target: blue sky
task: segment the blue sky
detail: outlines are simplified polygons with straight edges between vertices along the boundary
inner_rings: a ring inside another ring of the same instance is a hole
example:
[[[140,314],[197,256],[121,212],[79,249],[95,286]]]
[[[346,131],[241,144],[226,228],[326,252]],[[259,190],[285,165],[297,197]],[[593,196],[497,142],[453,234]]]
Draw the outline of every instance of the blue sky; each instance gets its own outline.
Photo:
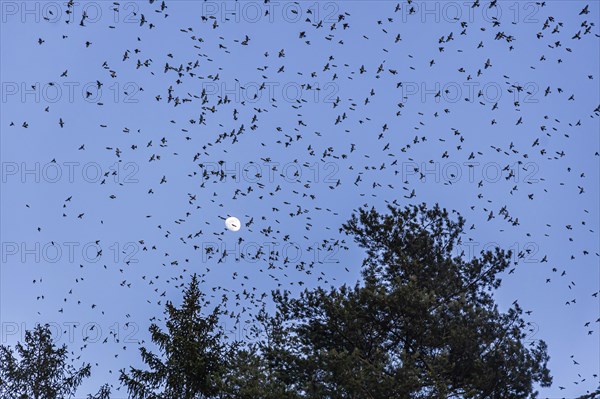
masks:
[[[147,340],[150,318],[161,315],[166,300],[180,301],[178,285],[189,280],[190,272],[205,273],[203,287],[216,297],[249,291],[259,294],[281,286],[296,292],[299,288],[353,283],[358,278],[363,253],[337,231],[357,207],[367,204],[383,210],[388,200],[404,204],[426,202],[459,211],[475,229],[468,231],[463,249],[468,253],[497,245],[525,253],[495,296],[504,310],[516,299],[530,314],[530,339],[548,342],[554,385],[541,391],[542,398],[574,397],[598,386],[599,310],[598,232],[599,70],[598,3],[590,3],[589,14],[579,15],[586,1],[504,2],[472,8],[462,2],[404,2],[372,1],[322,2],[212,2],[170,1],[162,11],[159,3],[120,2],[119,8],[107,1],[78,3],[71,14],[63,2],[1,2],[1,224],[0,315],[3,344],[14,344],[25,329],[43,321],[59,327],[56,338],[93,365],[93,377],[81,388],[84,395],[106,381],[116,383],[117,369],[139,363],[138,341]],[[223,219],[231,214],[252,225],[234,233],[224,231]],[[269,271],[267,255],[252,261],[258,247],[280,254]],[[203,254],[208,246],[229,252],[224,261]],[[310,276],[293,266],[315,261]],[[220,133],[238,132],[243,124],[243,133],[218,140]],[[181,102],[167,101],[170,87]],[[580,30],[581,40],[571,38]]]

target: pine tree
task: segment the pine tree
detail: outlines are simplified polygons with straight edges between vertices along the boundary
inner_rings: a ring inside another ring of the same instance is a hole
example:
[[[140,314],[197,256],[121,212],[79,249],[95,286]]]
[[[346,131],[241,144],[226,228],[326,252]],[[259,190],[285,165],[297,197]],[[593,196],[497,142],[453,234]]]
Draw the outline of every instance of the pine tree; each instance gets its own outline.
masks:
[[[343,228],[366,252],[363,268],[363,283],[338,288],[306,290],[297,298],[290,298],[289,292],[274,292],[277,312],[273,317],[269,333],[279,338],[263,344],[261,352],[276,370],[269,372],[304,398],[466,398],[523,399],[537,396],[533,384],[551,385],[546,346],[543,340],[532,346],[524,343],[526,325],[517,302],[504,313],[499,311],[491,293],[501,285],[499,274],[509,266],[511,254],[498,248],[469,259],[455,252],[463,234],[464,220],[459,216],[453,220],[445,209],[421,205],[401,208],[389,206],[390,214],[382,215],[374,210],[360,209]]]
[[[25,331],[24,343],[16,343],[14,352],[10,347],[0,345],[0,397],[6,398],[59,399],[72,397],[84,379],[90,376],[92,367],[88,364],[83,364],[81,368],[74,367],[68,359],[68,353],[66,345],[59,347],[55,346],[49,326],[39,324],[32,330]]]
[[[599,388],[594,391],[594,392],[583,395],[577,398],[578,399],[596,399],[600,398],[600,386]]]
[[[85,398],[88,399],[111,399],[111,387],[109,384],[105,384],[100,387],[99,391],[95,394],[90,394]]]
[[[220,306],[216,306],[207,316],[203,316],[203,305],[209,305],[199,288],[197,276],[194,275],[184,294],[183,304],[178,309],[169,301],[166,305],[166,331],[161,330],[156,324],[152,324],[150,330],[152,341],[160,351],[160,355],[155,354],[144,347],[140,348],[141,357],[150,370],[143,370],[130,367],[128,372],[121,370],[120,380],[125,386],[131,398],[190,399],[214,397],[222,391],[222,380],[227,368],[230,349],[224,340],[224,333],[219,324],[219,318],[222,314]]]

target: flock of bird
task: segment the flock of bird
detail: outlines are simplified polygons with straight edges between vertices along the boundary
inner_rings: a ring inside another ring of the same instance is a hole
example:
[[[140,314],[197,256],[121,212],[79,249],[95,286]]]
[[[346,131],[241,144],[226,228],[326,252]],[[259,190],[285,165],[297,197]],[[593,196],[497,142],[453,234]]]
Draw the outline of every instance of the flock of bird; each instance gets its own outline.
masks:
[[[50,269],[33,279],[38,317],[50,319],[59,315],[126,317],[125,328],[139,319],[141,337],[146,326],[133,312],[146,303],[149,322],[159,322],[166,299],[177,300],[191,273],[198,273],[214,304],[224,302],[232,324],[249,322],[269,299],[269,290],[335,285],[356,280],[361,256],[339,228],[356,206],[437,202],[447,207],[444,199],[454,197],[469,222],[467,233],[472,240],[488,233],[491,240],[503,232],[568,248],[566,262],[547,256],[545,243],[535,250],[520,244],[508,275],[528,274],[527,260],[537,255],[536,274],[550,294],[559,290],[566,313],[578,305],[576,268],[584,264],[597,276],[598,247],[572,251],[574,238],[597,244],[598,206],[577,210],[577,218],[562,227],[546,214],[535,215],[539,203],[577,207],[577,201],[597,191],[598,147],[570,143],[596,143],[600,104],[576,103],[575,85],[598,89],[597,54],[585,54],[581,43],[598,46],[598,7],[586,5],[576,10],[570,3],[535,2],[535,22],[512,20],[506,3],[473,1],[459,17],[428,24],[423,2],[379,3],[368,14],[356,15],[362,4],[335,3],[333,15],[326,6],[290,2],[295,23],[268,23],[284,14],[267,2],[257,4],[263,15],[258,23],[239,22],[239,12],[207,12],[205,6],[149,0],[130,11],[117,1],[109,5],[112,13],[133,24],[99,23],[69,0],[63,21],[32,43],[33,51],[49,46],[71,46],[104,59],[88,73],[96,82],[84,91],[86,101],[119,80],[135,78],[139,85],[119,88],[121,96],[141,99],[140,107],[107,103],[106,97],[92,105],[123,113],[119,116],[101,110],[83,122],[78,112],[50,104],[36,104],[37,121],[3,119],[3,135],[62,135],[66,155],[50,156],[46,162],[60,164],[70,157],[120,166],[118,170],[106,167],[95,184],[68,185],[56,208],[56,222],[73,231],[93,232],[98,263],[78,262],[74,270],[56,272],[72,282],[66,291],[58,293],[49,282]],[[124,345],[122,336],[113,330],[99,344],[114,344],[109,373],[116,377],[121,353],[129,348],[131,359],[141,338]],[[57,71],[51,85],[71,80],[81,67],[76,58],[54,60],[42,67]],[[119,247],[119,262],[111,261],[110,237],[119,230],[134,231],[135,258]],[[598,385],[597,373],[577,367],[574,381],[559,380],[560,390],[591,389]],[[593,315],[581,326],[573,326],[573,334],[597,337],[600,319]],[[446,82],[463,82],[456,102],[448,100],[456,93],[455,84],[421,86],[421,77],[446,76]],[[23,214],[34,235],[56,230]],[[97,281],[103,281],[106,296],[93,300],[85,292]],[[225,231],[223,220],[235,215],[243,222],[240,232]],[[293,82],[303,96],[289,95],[277,82]],[[137,165],[136,184],[127,184],[127,165]],[[29,212],[47,198],[26,199],[24,206]],[[494,82],[499,91],[494,98],[479,82]],[[564,80],[545,83],[547,70],[556,71]],[[490,163],[501,177],[480,173],[484,164]],[[195,25],[172,24],[186,13]],[[586,301],[598,299],[598,290],[584,293]],[[539,83],[524,83],[529,73],[539,78]],[[114,303],[115,296],[131,302],[122,307]],[[119,38],[94,53],[108,37]],[[433,41],[425,32],[445,31]],[[79,352],[93,346],[85,338]],[[95,138],[80,130],[87,125]],[[585,72],[574,78],[571,68]],[[539,237],[523,229],[537,228]],[[571,111],[550,114],[546,109]],[[580,366],[573,354],[573,367]]]

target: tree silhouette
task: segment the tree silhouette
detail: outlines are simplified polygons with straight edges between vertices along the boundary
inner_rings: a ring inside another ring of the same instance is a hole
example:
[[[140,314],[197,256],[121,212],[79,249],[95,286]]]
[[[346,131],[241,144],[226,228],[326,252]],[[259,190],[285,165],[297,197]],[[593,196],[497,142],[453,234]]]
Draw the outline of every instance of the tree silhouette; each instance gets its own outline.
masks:
[[[160,356],[153,353],[144,347],[140,348],[141,358],[151,370],[143,370],[130,367],[128,372],[121,370],[120,380],[126,388],[131,398],[189,399],[214,397],[221,391],[222,377],[225,372],[229,349],[224,341],[223,332],[219,326],[220,306],[215,307],[207,316],[203,316],[204,295],[200,292],[196,275],[194,275],[189,286],[185,290],[182,308],[177,308],[170,302],[166,303],[167,331],[163,331],[154,323],[150,328],[151,338],[161,352]]]
[[[256,335],[245,342],[228,342],[218,324],[221,313],[219,305],[205,316],[202,309],[207,306],[195,275],[185,293],[181,309],[167,302],[167,332],[151,325],[152,340],[162,352],[160,357],[141,347],[142,358],[151,370],[147,371],[130,368],[129,373],[121,371],[121,379],[131,398],[189,399],[195,398],[334,399],[358,398],[521,399],[536,397],[535,384],[548,387],[551,383],[545,342],[525,344],[527,325],[517,302],[504,312],[499,310],[491,294],[502,284],[499,276],[510,264],[511,252],[497,248],[470,258],[457,251],[463,236],[464,219],[436,206],[430,209],[423,204],[401,208],[389,206],[389,214],[380,214],[374,209],[359,209],[341,230],[350,235],[367,252],[362,267],[362,280],[353,286],[307,289],[294,299],[288,291],[273,291],[276,310],[271,314],[263,308],[257,317]]]
[[[511,254],[500,249],[483,252],[476,258],[466,259],[455,252],[463,234],[464,220],[459,216],[453,221],[447,211],[436,206],[430,210],[424,205],[401,208],[389,206],[390,214],[382,215],[374,210],[360,209],[343,228],[367,253],[363,266],[363,283],[339,288],[306,290],[297,298],[291,298],[288,292],[275,292],[277,312],[272,318],[270,334],[280,338],[263,345],[262,352],[276,369],[274,374],[303,398],[484,398],[515,399],[535,397],[534,384],[550,385],[551,379],[547,366],[548,357],[544,341],[528,346],[524,343],[526,322],[521,318],[522,311],[516,302],[506,313],[499,312],[491,294],[501,283],[498,275],[509,266]]]
[[[268,312],[264,306],[256,317],[255,335],[244,342],[227,340],[219,322],[223,316],[222,303],[209,309],[210,303],[200,289],[197,276],[193,275],[179,308],[169,301],[165,307],[166,331],[153,324],[149,328],[158,355],[141,346],[140,352],[147,369],[121,369],[120,379],[131,399],[173,399],[228,398],[299,399],[402,398],[521,399],[537,397],[536,385],[551,385],[546,344],[542,341],[525,344],[527,323],[516,300],[505,312],[499,310],[492,295],[501,285],[500,274],[510,266],[511,252],[497,248],[469,257],[458,250],[464,236],[464,219],[436,205],[430,209],[422,204],[403,208],[388,206],[389,214],[380,214],[374,209],[360,208],[340,230],[351,236],[366,253],[362,266],[362,279],[355,284],[338,287],[307,289],[294,298],[289,291],[273,291],[275,312]],[[69,361],[67,347],[55,345],[48,325],[36,325],[14,349],[0,345],[0,398],[55,399],[73,397],[84,379],[91,375],[89,363],[77,368]],[[106,383],[91,399],[109,399],[112,391]],[[586,399],[596,398],[600,390],[580,397]]]
[[[59,347],[55,346],[49,326],[37,324],[34,329],[25,332],[25,338],[23,343],[16,343],[14,352],[9,346],[0,345],[0,397],[5,398],[61,399],[73,396],[84,379],[90,376],[92,367],[88,364],[83,364],[81,368],[75,368],[67,358],[68,353],[66,345]]]

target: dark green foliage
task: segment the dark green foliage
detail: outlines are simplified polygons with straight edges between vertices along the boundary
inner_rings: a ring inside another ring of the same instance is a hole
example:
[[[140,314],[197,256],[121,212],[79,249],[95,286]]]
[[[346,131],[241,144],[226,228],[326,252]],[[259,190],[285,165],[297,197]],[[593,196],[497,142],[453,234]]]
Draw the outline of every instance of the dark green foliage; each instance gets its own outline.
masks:
[[[276,310],[272,315],[263,309],[256,318],[255,336],[243,343],[227,340],[219,323],[224,314],[219,304],[210,310],[195,275],[187,288],[180,309],[168,302],[166,306],[166,331],[154,324],[150,327],[151,337],[158,350],[158,355],[143,347],[139,349],[147,370],[132,368],[121,371],[120,380],[130,397],[136,399],[198,399],[203,398],[240,399],[373,399],[396,398],[524,399],[537,397],[534,385],[550,386],[547,349],[543,341],[528,345],[524,342],[527,325],[516,302],[504,312],[499,310],[491,295],[501,284],[499,276],[510,264],[511,253],[497,248],[467,259],[456,251],[463,236],[464,219],[436,206],[431,209],[420,205],[403,208],[389,207],[389,214],[382,215],[374,210],[361,209],[342,228],[366,251],[361,282],[335,288],[306,290],[294,299],[288,291],[273,293]],[[8,349],[2,348],[1,393],[17,393],[37,398],[56,398],[71,394],[89,372],[89,365],[75,371],[65,365],[66,348],[52,349],[47,329],[40,327],[27,336],[25,347],[16,346],[23,360],[19,364]],[[107,399],[111,393],[105,385],[94,398]],[[38,362],[45,364],[44,375],[39,374]],[[18,391],[19,386],[26,386],[27,391]]]
[[[111,399],[111,388],[108,384],[104,384],[99,390],[96,394],[87,396],[86,399]]]
[[[152,341],[158,346],[162,356],[153,353],[143,347],[139,349],[143,360],[151,370],[146,371],[130,367],[129,372],[122,370],[120,380],[126,387],[131,398],[191,399],[213,397],[222,391],[222,376],[226,370],[229,347],[224,343],[223,332],[219,325],[220,310],[218,306],[207,316],[202,314],[203,295],[199,290],[197,278],[194,274],[190,285],[186,290],[181,308],[176,308],[170,301],[166,306],[166,313],[168,318],[166,323],[167,331],[162,330],[154,323],[150,328]]]
[[[277,376],[303,398],[486,398],[513,399],[534,397],[533,384],[549,385],[551,381],[547,367],[546,345],[541,341],[534,347],[528,347],[523,343],[525,323],[521,317],[522,312],[517,303],[504,314],[498,310],[490,293],[501,284],[497,275],[508,267],[511,254],[498,249],[483,253],[471,260],[452,255],[461,237],[464,221],[459,217],[453,221],[446,211],[437,207],[429,209],[422,205],[400,210],[391,206],[389,215],[380,215],[374,210],[361,210],[343,227],[367,252],[363,270],[364,283],[349,287],[308,290],[295,300],[286,293],[274,293],[278,311],[273,320],[281,339],[263,347],[263,351],[271,360]]]
[[[34,329],[26,332],[24,342],[16,344],[14,352],[10,347],[0,346],[0,398],[7,398],[60,399],[67,398],[73,396],[84,378],[89,377],[91,368],[89,364],[85,364],[78,369],[68,362],[66,345],[57,348],[52,341],[51,332],[48,325],[37,325]]]
[[[591,393],[584,395],[583,395],[576,399],[596,399],[600,398],[600,386],[598,389]]]

